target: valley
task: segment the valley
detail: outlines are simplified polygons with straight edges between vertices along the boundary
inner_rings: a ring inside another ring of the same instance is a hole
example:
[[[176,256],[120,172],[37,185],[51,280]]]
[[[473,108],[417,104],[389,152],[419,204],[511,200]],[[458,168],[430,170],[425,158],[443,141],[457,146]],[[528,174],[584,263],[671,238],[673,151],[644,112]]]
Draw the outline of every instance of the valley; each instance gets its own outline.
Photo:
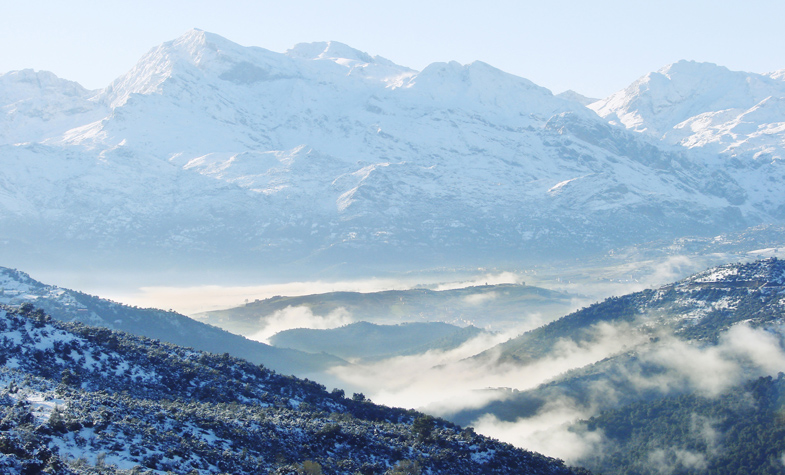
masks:
[[[379,475],[440,473],[671,474],[780,473],[785,465],[783,417],[785,359],[785,74],[735,71],[709,63],[681,61],[661,67],[608,97],[595,101],[572,91],[560,94],[482,62],[438,62],[416,70],[334,41],[297,44],[281,54],[194,28],[149,50],[133,67],[102,89],[90,90],[46,71],[22,70],[0,74],[0,469],[13,473],[307,473]]]
[[[609,298],[522,332],[497,333],[442,322],[332,323],[332,329],[288,329],[270,336],[270,346],[228,334],[223,359],[237,356],[323,383],[308,383],[324,389],[324,383],[336,388],[332,395],[353,392],[357,401],[371,400],[393,407],[416,408],[438,418],[521,447],[556,456],[573,465],[609,473],[627,473],[630,467],[666,467],[670,470],[721,473],[729,457],[758,473],[758,467],[776,467],[785,445],[742,445],[738,430],[778,433],[779,427],[768,422],[784,398],[781,381],[785,358],[783,323],[785,264],[775,257],[742,264],[726,264],[660,287]],[[1,298],[9,317],[20,313],[51,325],[56,321],[72,322],[61,328],[92,332],[115,352],[119,341],[156,336],[168,341],[178,340],[176,328],[188,328],[190,351],[217,350],[216,328],[175,313],[135,308],[38,282],[18,271],[3,268]],[[341,293],[290,298],[278,297],[217,314],[226,320],[239,316],[240,323],[263,308],[274,315],[285,304],[312,305],[312,316],[336,310],[336,304],[355,303],[348,315],[382,315],[390,309],[388,292],[364,294]],[[395,291],[393,302],[424,297],[446,309],[471,295],[510,291],[516,302],[526,287],[525,302],[544,290],[523,285],[502,284],[443,291]],[[44,378],[35,391],[52,391],[45,378],[87,376],[74,353],[28,371]],[[31,352],[23,337],[5,337],[3,359],[7,368],[26,368],[17,355]],[[115,449],[110,460],[118,467],[135,464],[180,463],[170,458],[142,459]],[[687,435],[663,438],[662,432],[646,430],[660,425]],[[503,316],[505,296],[491,309]],[[73,359],[76,369],[51,369]],[[11,387],[19,387],[18,377],[9,372]],[[141,342],[134,352],[159,344]],[[229,393],[223,397],[239,401],[246,397]],[[723,443],[736,452],[726,457]],[[676,420],[664,419],[666,414],[679,414]],[[171,388],[176,378],[159,387]],[[84,382],[81,390],[96,390]],[[55,397],[62,398],[62,388],[58,386]],[[132,333],[115,333],[118,326]],[[508,308],[524,308],[520,301]],[[238,358],[228,368],[242,364]],[[85,327],[83,322],[105,328]],[[62,330],[43,330],[51,335]]]

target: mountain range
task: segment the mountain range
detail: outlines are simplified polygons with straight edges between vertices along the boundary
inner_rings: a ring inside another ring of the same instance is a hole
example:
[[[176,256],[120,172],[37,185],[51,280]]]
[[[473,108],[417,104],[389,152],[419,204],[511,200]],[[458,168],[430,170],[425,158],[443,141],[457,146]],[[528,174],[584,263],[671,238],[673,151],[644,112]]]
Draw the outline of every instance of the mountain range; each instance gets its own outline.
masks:
[[[276,296],[247,303],[242,306],[200,313],[192,316],[198,320],[250,338],[269,328],[274,328],[276,320],[287,313],[300,312],[317,320],[338,322],[335,326],[362,321],[377,324],[387,325],[414,322],[441,322],[462,326],[470,325],[495,331],[526,327],[533,328],[545,320],[558,318],[573,309],[574,302],[579,296],[525,284],[499,284],[495,285],[477,285],[454,289],[439,290],[424,288],[370,292],[336,292],[299,296]]]
[[[218,269],[252,272],[260,268],[283,275],[366,275],[387,270],[520,264],[601,254],[622,246],[691,235],[710,236],[758,225],[782,224],[782,129],[777,107],[783,95],[783,75],[754,75],[698,63],[678,63],[643,78],[625,91],[585,107],[587,99],[568,94],[556,96],[546,89],[482,63],[435,63],[418,72],[335,42],[301,44],[283,53],[241,46],[214,34],[194,29],[149,51],[132,69],[102,90],[90,91],[46,72],[14,71],[0,77],[3,130],[0,142],[4,165],[0,173],[0,252],[7,265],[144,271],[153,268],[211,271]]]
[[[572,291],[627,272],[629,282],[643,272],[634,259],[700,257],[699,263],[778,255],[785,246],[785,167],[785,70],[764,74],[731,71],[719,65],[683,61],[666,66],[600,101],[569,91],[560,95],[484,63],[433,63],[419,72],[336,42],[300,44],[283,53],[243,46],[199,29],[151,49],[134,67],[103,89],[93,91],[44,71],[12,71],[0,76],[0,265],[102,277],[108,273],[201,281],[234,274],[279,281],[457,269],[566,269],[584,280],[562,292],[521,285],[488,285],[440,292],[424,288],[364,294],[345,292],[295,297],[279,296],[189,318],[172,311],[141,309],[36,281],[21,271],[0,267],[0,467],[8,471],[68,473],[126,471],[322,473],[571,473],[564,464],[475,434],[455,423],[607,473],[776,473],[785,463],[780,417],[783,400],[783,261],[776,258],[719,266],[669,284],[614,297],[555,319],[574,304]],[[267,337],[280,348],[234,335],[211,323],[251,337],[292,311],[329,321],[331,328],[290,330]],[[415,394],[416,404],[453,422],[372,404],[360,390],[390,399]],[[331,379],[359,391],[350,399],[315,382],[278,375],[269,370]],[[510,338],[449,324],[515,327],[524,315],[530,331]]]

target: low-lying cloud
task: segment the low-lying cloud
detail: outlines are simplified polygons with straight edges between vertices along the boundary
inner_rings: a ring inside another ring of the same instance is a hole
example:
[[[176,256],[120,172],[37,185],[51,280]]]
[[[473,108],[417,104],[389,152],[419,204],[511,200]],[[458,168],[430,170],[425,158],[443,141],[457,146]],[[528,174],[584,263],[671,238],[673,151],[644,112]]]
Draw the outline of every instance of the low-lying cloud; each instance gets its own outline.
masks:
[[[348,324],[353,323],[352,315],[344,308],[338,308],[323,316],[314,314],[312,310],[306,306],[302,306],[292,307],[290,306],[276,312],[260,321],[261,329],[247,338],[269,344],[269,338],[282,331],[299,328],[323,330],[337,328]]]
[[[462,298],[463,302],[469,305],[480,305],[496,299],[498,295],[495,291],[488,292],[468,295]]]
[[[553,397],[532,416],[512,421],[503,421],[491,414],[485,414],[470,424],[479,432],[522,447],[574,462],[600,455],[611,448],[601,431],[576,430],[574,423],[643,393],[667,395],[693,393],[713,398],[752,378],[775,374],[785,368],[785,352],[779,342],[784,328],[753,328],[744,324],[736,325],[721,335],[715,346],[683,341],[670,334],[641,329],[638,324],[595,325],[589,341],[578,343],[571,340],[559,340],[546,357],[526,365],[503,363],[494,357],[488,359],[468,358],[507,340],[513,333],[477,338],[452,351],[436,351],[348,367],[335,368],[330,372],[340,385],[356,392],[362,392],[379,404],[417,408],[438,416],[448,416],[463,410],[481,409],[491,402],[515,397],[515,392],[532,389],[575,368],[580,368],[614,355],[630,355],[622,364],[614,365],[606,377],[585,385],[580,400],[565,395]],[[651,463],[656,473],[666,473],[678,467],[700,468],[720,449],[721,435],[714,429],[716,421],[695,419],[692,430],[706,442],[707,453],[698,453],[664,443],[651,453]],[[509,388],[509,390],[485,390],[489,388]]]
[[[521,421],[509,422],[500,420],[493,414],[485,414],[472,424],[477,432],[494,437],[517,446],[548,455],[570,460],[579,460],[590,456],[595,457],[601,456],[607,443],[601,431],[570,431],[571,423],[591,416],[591,411],[574,404],[568,399],[558,399],[550,402],[534,416]]]
[[[706,456],[702,453],[688,450],[683,448],[675,447],[653,449],[649,454],[648,459],[649,464],[654,471],[659,474],[665,475],[673,473],[677,470],[688,470],[693,471],[705,470],[708,465]]]
[[[490,388],[511,388],[517,390],[531,389],[563,372],[595,362],[620,351],[644,336],[638,335],[628,327],[600,324],[594,329],[596,344],[579,344],[569,340],[562,340],[556,343],[553,350],[547,357],[525,366],[508,362],[503,364],[497,360],[498,354],[482,359],[474,359],[470,357],[492,348],[518,334],[516,330],[502,334],[480,336],[451,351],[430,351],[423,354],[393,358],[377,362],[330,369],[331,375],[337,378],[349,389],[363,392],[376,402],[388,405],[419,408],[436,415],[448,415],[461,410],[481,407],[491,401],[504,397],[504,392],[482,390]]]
[[[586,387],[581,401],[565,396],[550,401],[532,417],[521,418],[513,422],[502,421],[490,414],[481,417],[473,423],[478,432],[533,450],[564,459],[572,463],[596,457],[609,447],[601,431],[588,431],[576,430],[572,423],[594,416],[604,409],[612,408],[630,387],[642,393],[654,391],[664,396],[683,393],[694,393],[707,397],[716,397],[748,380],[767,375],[775,375],[785,367],[785,352],[779,341],[784,328],[755,329],[740,323],[722,334],[716,345],[704,346],[680,340],[672,336],[661,335],[656,343],[640,345],[634,351],[636,363],[615,368],[605,381],[600,380]],[[691,428],[694,436],[704,441],[707,448],[706,453],[691,452],[683,448],[669,446],[665,440],[660,447],[649,454],[653,473],[670,473],[680,468],[701,469],[721,448],[721,435],[715,430],[716,422],[695,416]],[[603,341],[597,341],[597,345],[605,345]],[[658,371],[650,371],[653,365]]]
[[[687,389],[708,397],[714,397],[751,378],[766,375],[775,375],[785,367],[785,354],[776,335],[764,329],[754,329],[742,324],[734,326],[722,334],[717,345],[702,347],[692,343],[673,338],[654,346],[641,354],[641,360],[659,365],[667,371],[652,377],[630,374],[630,378],[640,387],[657,388],[663,393]]]

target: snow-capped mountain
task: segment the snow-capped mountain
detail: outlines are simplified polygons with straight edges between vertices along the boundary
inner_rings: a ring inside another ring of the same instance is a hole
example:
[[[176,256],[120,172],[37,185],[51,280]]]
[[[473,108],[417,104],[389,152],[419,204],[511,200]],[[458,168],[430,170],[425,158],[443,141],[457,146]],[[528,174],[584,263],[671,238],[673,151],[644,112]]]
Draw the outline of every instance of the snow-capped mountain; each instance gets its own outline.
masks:
[[[571,90],[567,90],[557,95],[558,97],[577,102],[585,106],[587,106],[598,101],[598,99],[585,96],[575,91]]]
[[[243,47],[214,34],[195,30],[151,50],[128,72],[99,93],[79,93],[85,113],[69,115],[55,102],[46,113],[74,119],[32,140],[7,139],[0,149],[5,164],[0,173],[0,211],[2,254],[26,267],[31,259],[67,259],[96,266],[112,265],[247,266],[300,265],[312,271],[347,263],[352,272],[384,266],[474,265],[582,255],[645,240],[695,234],[710,235],[771,221],[776,205],[760,206],[734,174],[683,151],[664,151],[632,133],[611,125],[578,102],[554,96],[546,89],[483,63],[435,63],[418,72],[335,42],[302,44],[282,54],[255,47]],[[22,100],[40,101],[45,90],[32,88]]]
[[[785,78],[782,71],[764,74],[731,71],[726,68],[709,63],[681,61],[644,76],[625,89],[589,106],[597,113],[611,122],[670,144],[682,146],[705,154],[706,160],[722,157],[715,165],[735,176],[737,181],[747,191],[748,201],[758,208],[779,218],[785,216],[781,184],[785,178]]]
[[[92,98],[99,92],[86,90],[77,83],[61,79],[49,72],[43,71],[24,70],[10,72],[0,76],[0,145],[28,142],[37,142],[53,135],[57,135],[79,123],[88,123],[106,116],[110,111]]]
[[[705,137],[701,140],[700,131],[715,128],[715,132],[745,136],[751,133],[749,124],[761,122],[757,120],[742,120],[736,125],[738,129],[720,130],[717,126],[747,115],[753,111],[759,115],[753,119],[766,119],[773,123],[776,116],[763,117],[763,112],[780,97],[785,96],[785,82],[775,77],[776,73],[765,75],[734,71],[714,64],[689,61],[681,61],[644,76],[623,90],[591,105],[601,116],[628,128],[689,146],[703,146],[719,137]]]

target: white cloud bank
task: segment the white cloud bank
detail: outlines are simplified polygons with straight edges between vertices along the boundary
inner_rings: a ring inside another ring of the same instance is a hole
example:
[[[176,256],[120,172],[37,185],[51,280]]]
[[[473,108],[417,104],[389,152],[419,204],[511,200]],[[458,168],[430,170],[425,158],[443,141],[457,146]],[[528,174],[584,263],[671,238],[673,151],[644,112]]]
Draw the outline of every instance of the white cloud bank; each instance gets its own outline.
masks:
[[[785,369],[785,352],[779,341],[785,333],[784,328],[754,329],[744,323],[731,328],[721,336],[717,345],[703,347],[664,335],[657,343],[644,345],[636,349],[637,365],[625,367],[622,373],[613,376],[641,391],[657,391],[663,395],[692,392],[708,397],[716,397],[748,380],[767,375],[774,376]],[[612,383],[601,382],[590,387],[587,403],[580,403],[568,397],[551,400],[532,417],[522,418],[512,422],[502,421],[492,415],[482,416],[472,424],[478,432],[529,449],[574,462],[584,457],[601,455],[607,443],[601,432],[575,431],[568,429],[571,423],[591,417],[620,397]],[[711,450],[706,454],[693,453],[677,447],[664,447],[651,453],[651,461],[659,473],[670,473],[678,466],[700,469],[717,448],[721,438],[713,429],[711,421],[697,421],[693,429],[700,432]],[[653,364],[662,370],[657,372],[646,371]],[[604,341],[598,341],[597,346],[606,345]]]
[[[291,307],[291,306],[275,312],[270,316],[261,321],[262,329],[247,338],[269,344],[269,338],[279,332],[291,329],[301,328],[312,329],[331,329],[349,324],[353,322],[352,315],[343,307],[335,309],[325,316],[315,315],[310,308],[303,306]]]
[[[618,352],[644,337],[631,330],[629,326],[616,326],[601,324],[594,328],[595,342],[591,344],[578,344],[570,340],[561,340],[556,344],[549,356],[526,366],[510,363],[499,363],[494,356],[489,359],[468,359],[507,340],[520,332],[516,331],[493,335],[485,335],[471,340],[451,351],[430,351],[423,354],[393,358],[366,364],[334,368],[330,370],[331,375],[337,378],[350,390],[362,392],[376,402],[387,405],[419,408],[436,415],[450,414],[462,409],[481,407],[491,401],[505,396],[497,391],[483,391],[489,388],[510,388],[518,390],[531,389],[563,372],[592,363]]]

